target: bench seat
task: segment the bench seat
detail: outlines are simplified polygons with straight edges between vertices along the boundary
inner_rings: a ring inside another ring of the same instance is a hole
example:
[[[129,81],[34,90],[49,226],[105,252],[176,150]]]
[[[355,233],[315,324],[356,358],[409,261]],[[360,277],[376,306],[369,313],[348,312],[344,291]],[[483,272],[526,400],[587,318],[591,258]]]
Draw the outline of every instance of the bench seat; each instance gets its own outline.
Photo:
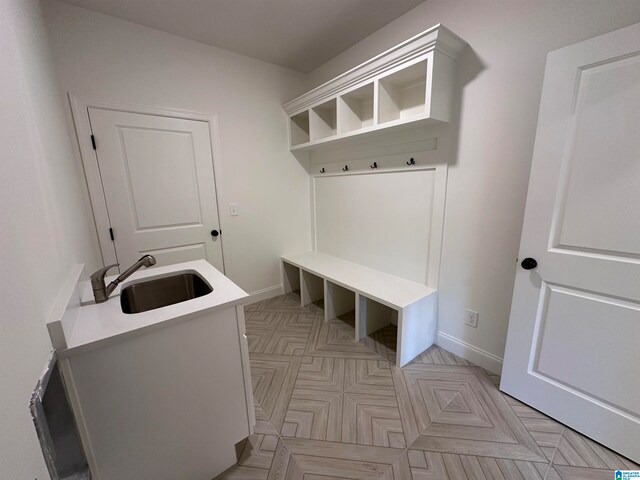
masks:
[[[323,253],[309,251],[303,253],[282,256],[283,282],[285,292],[300,289],[301,302],[303,306],[324,298],[325,321],[334,318],[355,308],[356,314],[355,340],[357,341],[397,319],[398,332],[396,364],[402,366],[433,344],[435,338],[437,313],[437,291],[427,286]]]

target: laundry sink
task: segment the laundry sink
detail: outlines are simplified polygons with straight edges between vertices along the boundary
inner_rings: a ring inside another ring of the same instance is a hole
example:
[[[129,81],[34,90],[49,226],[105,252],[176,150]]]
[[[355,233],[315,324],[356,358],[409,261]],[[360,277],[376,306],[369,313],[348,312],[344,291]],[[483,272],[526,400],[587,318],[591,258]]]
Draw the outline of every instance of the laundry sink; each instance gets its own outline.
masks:
[[[124,287],[121,292],[120,299],[122,312],[126,314],[135,314],[191,300],[211,293],[213,289],[200,275],[194,272],[184,272],[168,276],[141,281]]]

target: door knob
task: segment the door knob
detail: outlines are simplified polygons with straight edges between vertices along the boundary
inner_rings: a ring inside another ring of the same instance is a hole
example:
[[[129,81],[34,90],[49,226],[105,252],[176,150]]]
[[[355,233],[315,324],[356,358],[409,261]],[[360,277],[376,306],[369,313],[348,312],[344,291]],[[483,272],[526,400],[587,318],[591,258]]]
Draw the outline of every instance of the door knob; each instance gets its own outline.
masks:
[[[537,265],[537,261],[535,259],[531,258],[525,258],[521,263],[521,267],[526,270],[536,269]]]
[[[217,237],[218,236],[220,232],[219,231],[214,229],[214,230],[211,231],[211,234],[213,237]]]

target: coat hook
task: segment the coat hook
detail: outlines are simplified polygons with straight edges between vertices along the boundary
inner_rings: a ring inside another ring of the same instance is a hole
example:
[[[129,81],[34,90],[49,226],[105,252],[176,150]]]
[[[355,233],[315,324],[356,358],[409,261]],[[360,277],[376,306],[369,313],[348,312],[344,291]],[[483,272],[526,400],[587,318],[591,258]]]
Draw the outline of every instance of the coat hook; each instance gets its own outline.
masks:
[[[415,165],[415,161],[413,157],[407,162],[405,163],[408,165]]]
[[[321,168],[320,173],[325,173],[325,168],[323,168],[325,167]]]
[[[378,168],[377,162],[374,162],[370,167],[371,169],[375,169]]]
[[[345,165],[343,169],[342,167],[342,171],[347,171],[349,170],[348,165]]]

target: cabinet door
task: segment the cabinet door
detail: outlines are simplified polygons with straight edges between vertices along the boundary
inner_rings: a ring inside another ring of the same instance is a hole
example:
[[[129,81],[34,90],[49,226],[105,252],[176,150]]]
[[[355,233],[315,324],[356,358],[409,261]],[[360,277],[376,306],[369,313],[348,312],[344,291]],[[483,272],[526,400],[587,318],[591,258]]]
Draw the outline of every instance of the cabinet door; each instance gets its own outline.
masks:
[[[70,367],[81,412],[77,417],[82,418],[94,462],[90,465],[93,476],[98,480],[166,480],[212,478],[236,463],[235,444],[249,435],[249,420],[245,403],[246,389],[244,363],[238,327],[238,315],[235,306],[226,309],[118,341],[104,347],[70,357]]]

